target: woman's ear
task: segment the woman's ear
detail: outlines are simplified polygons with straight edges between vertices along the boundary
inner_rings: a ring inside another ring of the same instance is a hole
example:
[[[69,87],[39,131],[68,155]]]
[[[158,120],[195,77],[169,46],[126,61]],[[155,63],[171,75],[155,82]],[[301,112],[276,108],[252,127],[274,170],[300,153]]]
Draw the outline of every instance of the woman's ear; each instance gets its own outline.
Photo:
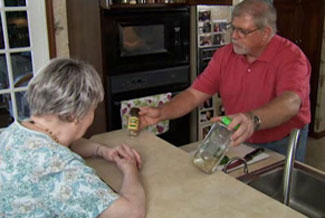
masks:
[[[77,119],[74,119],[73,122],[75,126],[77,126],[79,122]]]

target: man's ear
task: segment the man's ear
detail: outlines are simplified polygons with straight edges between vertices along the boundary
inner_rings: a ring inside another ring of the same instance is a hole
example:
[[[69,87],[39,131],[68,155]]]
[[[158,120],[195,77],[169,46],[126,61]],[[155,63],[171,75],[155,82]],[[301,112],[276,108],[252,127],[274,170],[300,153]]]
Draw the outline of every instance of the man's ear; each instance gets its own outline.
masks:
[[[265,41],[269,40],[270,36],[271,38],[272,32],[272,28],[270,26],[266,26],[263,31],[264,33],[263,37],[263,41]]]

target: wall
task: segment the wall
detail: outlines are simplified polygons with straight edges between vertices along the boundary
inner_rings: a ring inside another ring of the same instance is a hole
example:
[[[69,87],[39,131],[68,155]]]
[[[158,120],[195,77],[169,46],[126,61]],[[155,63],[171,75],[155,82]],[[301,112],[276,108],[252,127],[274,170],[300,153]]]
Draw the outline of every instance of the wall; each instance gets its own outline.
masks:
[[[241,2],[242,1],[244,0],[233,0],[233,6]]]

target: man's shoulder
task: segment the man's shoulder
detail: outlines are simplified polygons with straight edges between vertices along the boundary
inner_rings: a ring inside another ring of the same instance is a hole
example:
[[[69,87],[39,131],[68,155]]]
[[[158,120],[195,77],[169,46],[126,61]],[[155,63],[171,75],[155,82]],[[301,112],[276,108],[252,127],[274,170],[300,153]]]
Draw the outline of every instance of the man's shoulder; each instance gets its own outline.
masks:
[[[274,44],[277,44],[278,52],[278,53],[282,52],[286,54],[290,54],[294,55],[295,54],[299,54],[303,53],[299,46],[298,47],[295,43],[288,39],[279,35],[275,35],[274,38]]]
[[[308,69],[309,72],[310,70],[310,63],[307,57],[300,47],[290,40],[278,35],[274,36],[275,41],[271,45],[275,47],[272,52],[273,55],[271,60],[273,65],[274,66],[285,67],[286,69],[290,66],[300,66],[305,65],[308,67],[303,69]]]
[[[231,43],[228,44],[222,47],[217,49],[214,55],[215,57],[213,58],[217,58],[219,60],[221,59],[225,61],[225,60],[230,58],[234,56],[236,56],[236,55],[233,51],[233,47]]]
[[[232,53],[233,49],[233,47],[231,43],[230,43],[226,45],[217,49],[217,52],[222,53]]]
[[[308,60],[306,56],[302,50],[294,43],[288,39],[285,38],[279,35],[275,35],[270,42],[267,49],[266,50],[263,54],[263,58],[270,61],[274,64],[278,64],[283,63],[281,64],[293,63],[298,60],[302,62],[308,62]]]

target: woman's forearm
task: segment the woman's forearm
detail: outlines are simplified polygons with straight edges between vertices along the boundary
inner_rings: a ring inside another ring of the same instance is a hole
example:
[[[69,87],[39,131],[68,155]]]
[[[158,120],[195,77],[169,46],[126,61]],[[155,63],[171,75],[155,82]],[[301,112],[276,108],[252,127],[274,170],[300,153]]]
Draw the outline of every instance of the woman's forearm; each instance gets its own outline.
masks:
[[[96,152],[98,155],[99,151],[101,145],[102,146],[101,144],[94,142],[84,138],[82,138],[74,142],[70,145],[70,149],[74,152],[85,158],[87,157],[96,156]]]

